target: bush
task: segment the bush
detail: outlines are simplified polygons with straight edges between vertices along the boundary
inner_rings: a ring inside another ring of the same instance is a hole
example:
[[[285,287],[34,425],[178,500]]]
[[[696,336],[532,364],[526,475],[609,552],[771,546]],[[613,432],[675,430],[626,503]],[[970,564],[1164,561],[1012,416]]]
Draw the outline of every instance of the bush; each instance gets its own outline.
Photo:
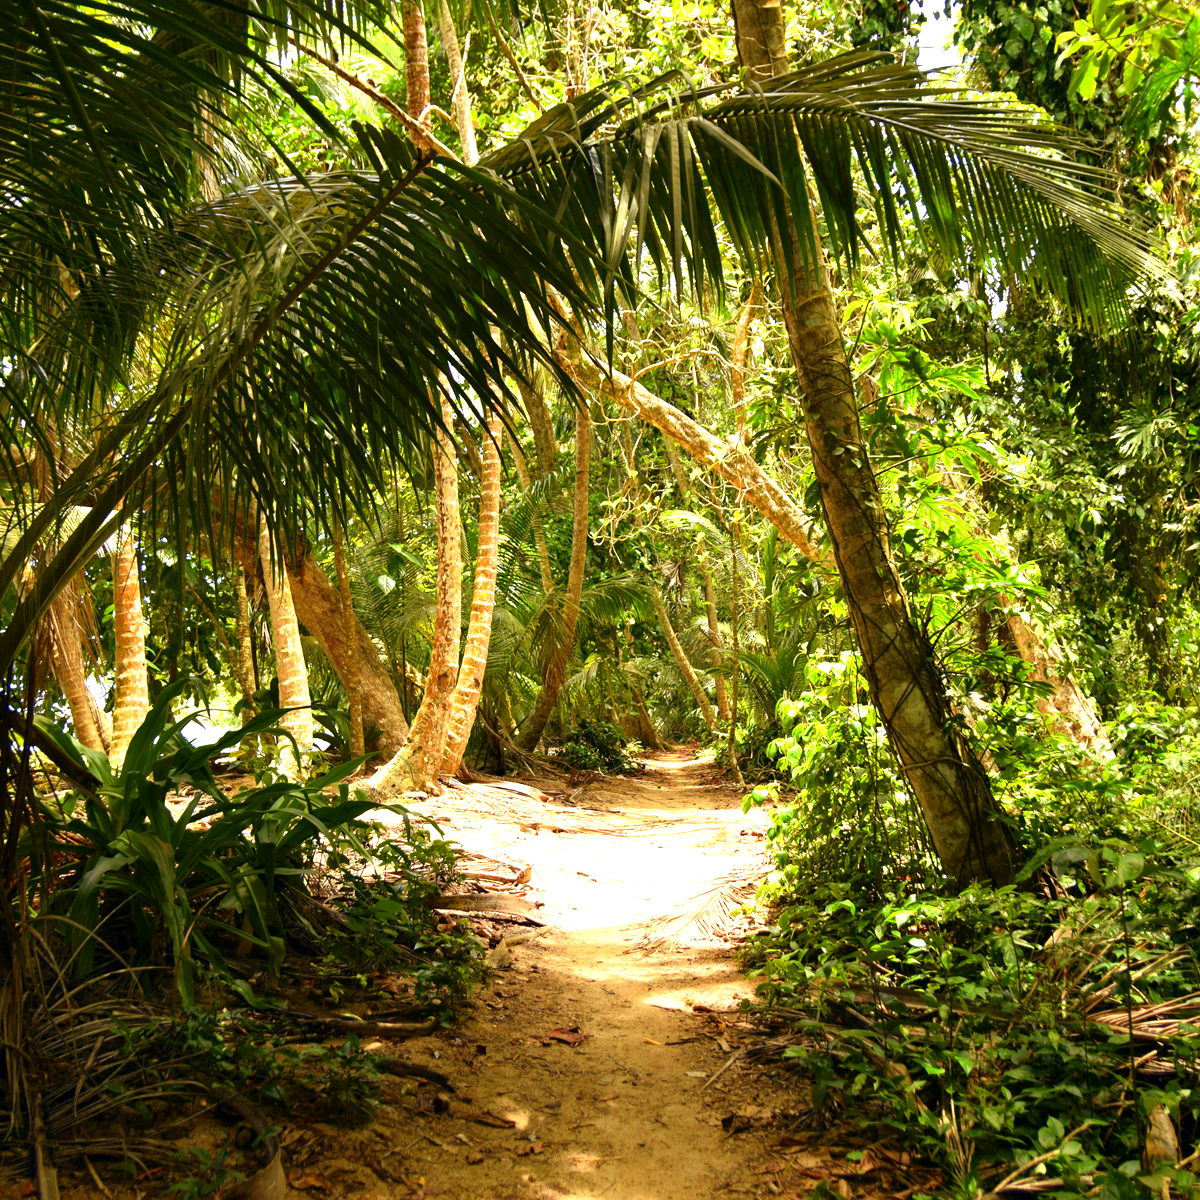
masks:
[[[613,774],[637,773],[644,765],[629,752],[631,744],[619,728],[611,723],[581,717],[559,752],[559,757],[575,770],[587,770]]]

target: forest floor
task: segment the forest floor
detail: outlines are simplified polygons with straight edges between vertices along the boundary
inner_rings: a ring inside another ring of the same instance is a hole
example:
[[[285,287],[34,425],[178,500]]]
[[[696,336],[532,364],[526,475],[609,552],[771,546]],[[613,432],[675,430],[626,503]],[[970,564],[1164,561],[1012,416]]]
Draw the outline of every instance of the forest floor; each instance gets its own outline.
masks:
[[[530,867],[532,876],[508,895],[540,924],[471,918],[475,928],[505,942],[491,953],[498,968],[449,1028],[401,1042],[363,1040],[363,1049],[439,1071],[454,1085],[453,1098],[434,1083],[384,1077],[379,1104],[365,1123],[346,1111],[292,1109],[279,1123],[286,1186],[249,1187],[252,1200],[310,1197],[314,1200],[705,1200],[728,1196],[802,1196],[824,1183],[824,1195],[864,1199],[911,1184],[895,1158],[838,1128],[816,1132],[803,1081],[774,1062],[756,1066],[741,1057],[764,1039],[738,1005],[755,991],[733,953],[749,922],[723,940],[694,927],[681,939],[654,942],[698,909],[696,898],[728,878],[742,882],[746,900],[766,870],[764,812],[741,813],[741,791],[719,778],[711,763],[678,750],[652,755],[639,777],[591,778],[581,787],[543,780],[505,792],[508,781],[454,789],[415,806],[466,851],[466,871],[513,877]],[[123,1185],[109,1172],[103,1194],[83,1171],[72,1170],[64,1179],[63,1200],[136,1200],[157,1194],[150,1173]],[[235,1132],[212,1110],[189,1128],[188,1142],[230,1154],[229,1165],[253,1173],[255,1152],[237,1155]],[[879,1165],[892,1183],[881,1190]]]
[[[730,874],[765,874],[763,813],[742,814],[739,790],[719,781],[710,763],[679,752],[653,755],[641,777],[605,778],[542,803],[535,820],[527,803],[493,812],[465,809],[456,791],[422,805],[465,850],[533,869],[525,894],[549,926],[520,947],[452,1029],[405,1044],[397,1053],[447,1074],[457,1088],[459,1101],[445,1117],[410,1112],[382,1117],[358,1137],[376,1157],[390,1146],[398,1155],[399,1188],[381,1184],[379,1174],[348,1150],[332,1158],[313,1156],[313,1171],[345,1195],[434,1195],[485,1200],[686,1200],[729,1195],[798,1195],[824,1176],[835,1194],[852,1194],[841,1178],[813,1166],[844,1168],[845,1147],[800,1150],[817,1136],[792,1130],[802,1097],[796,1080],[775,1067],[754,1067],[739,1061],[746,1026],[737,1003],[754,992],[727,946],[646,948],[647,934],[662,930],[661,920]],[[452,1117],[458,1111],[516,1122],[508,1129]],[[585,1035],[578,1045],[545,1040],[552,1029]],[[788,1162],[770,1160],[782,1137]],[[291,1182],[307,1183],[304,1166]]]

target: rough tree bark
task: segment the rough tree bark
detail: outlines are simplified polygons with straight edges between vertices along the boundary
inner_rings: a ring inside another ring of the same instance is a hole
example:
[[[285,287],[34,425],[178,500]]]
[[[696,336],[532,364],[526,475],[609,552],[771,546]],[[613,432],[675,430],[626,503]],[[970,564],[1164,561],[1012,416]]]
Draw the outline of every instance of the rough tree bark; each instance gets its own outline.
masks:
[[[281,560],[272,565],[270,534],[265,523],[259,520],[259,554],[269,608],[278,682],[279,707],[288,710],[280,721],[280,727],[292,735],[295,745],[287,738],[280,738],[278,768],[288,779],[297,780],[303,777],[313,747],[314,729],[308,678],[297,617],[287,571]]]
[[[410,116],[425,130],[432,130],[430,85],[426,21],[421,0],[402,0],[402,16],[406,66],[407,110]],[[431,149],[431,143],[418,134],[413,137],[420,151]]]
[[[370,784],[386,797],[412,791],[432,791],[438,787],[437,775],[443,759],[450,715],[450,705],[458,674],[458,654],[461,629],[461,541],[457,465],[452,437],[454,414],[448,403],[443,399],[442,414],[444,429],[438,431],[434,449],[437,544],[437,577],[431,657],[423,698],[404,747],[370,779]]]
[[[869,688],[947,874],[961,885],[975,880],[1008,883],[1014,874],[1014,848],[981,763],[952,725],[946,691],[929,644],[913,616],[894,562],[881,494],[862,437],[855,388],[820,247],[815,264],[807,271],[793,227],[782,235],[794,239],[794,271],[787,274],[778,236],[775,249],[785,323],[803,397],[806,425],[829,538],[858,639]],[[779,0],[733,0],[739,55],[749,76],[760,83],[788,70]]]
[[[582,593],[587,544],[589,505],[589,474],[591,431],[591,417],[585,400],[576,407],[575,462],[575,478],[573,504],[572,548],[566,592],[562,612],[561,636],[552,649],[537,702],[524,727],[517,743],[520,748],[530,752],[537,746],[554,707],[566,673],[567,666],[574,644]]]
[[[817,534],[808,518],[781,487],[769,478],[752,456],[742,447],[722,440],[681,411],[648,391],[643,385],[618,371],[605,372],[582,351],[577,342],[556,349],[556,358],[566,371],[586,390],[611,399],[658,429],[668,438],[688,451],[691,456],[723,477],[810,559],[823,566],[829,562],[827,553],[816,544]]]
[[[131,524],[125,521],[118,532],[113,564],[115,667],[115,687],[112,738],[109,756],[114,772],[120,770],[133,736],[149,712],[149,700],[144,618],[142,607],[136,545]]]
[[[70,708],[76,739],[90,749],[105,752],[109,749],[96,705],[86,685],[87,674],[83,651],[83,632],[79,620],[82,576],[76,576],[58,595],[49,609],[51,628],[51,663],[56,681]]]
[[[349,678],[351,641],[346,635],[343,611],[338,590],[307,549],[288,564],[288,578],[297,619],[317,641],[344,686]],[[409,727],[393,677],[374,643],[356,616],[353,622],[355,655],[357,662],[365,726],[377,730],[372,749],[390,758],[402,748],[408,736]],[[248,541],[241,528],[235,530],[235,551],[249,578],[258,573],[257,544]]]
[[[452,775],[458,771],[475,719],[487,664],[495,600],[498,559],[501,498],[501,465],[500,448],[503,426],[499,413],[493,411],[489,416],[481,452],[482,462],[477,548],[471,614],[457,683],[452,697],[450,718],[441,768],[443,774]]]
[[[671,651],[680,672],[683,676],[699,707],[709,730],[715,730],[717,723],[717,716],[680,642],[669,617],[663,597],[657,588],[651,588],[650,598]]]
[[[342,634],[346,649],[346,673],[343,683],[348,697],[351,757],[356,758],[365,754],[365,747],[361,683],[356,642],[354,635],[356,621],[345,558],[342,527],[335,523],[333,531],[333,544],[340,603]]]

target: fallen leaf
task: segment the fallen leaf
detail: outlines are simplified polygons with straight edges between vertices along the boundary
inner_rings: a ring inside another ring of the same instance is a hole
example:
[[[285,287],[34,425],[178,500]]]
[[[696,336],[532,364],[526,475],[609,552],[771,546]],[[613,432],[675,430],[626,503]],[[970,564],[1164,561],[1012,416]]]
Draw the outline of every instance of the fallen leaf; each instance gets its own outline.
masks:
[[[666,1044],[662,1042],[655,1039],[646,1036],[643,1040],[647,1044],[662,1046]]]
[[[618,1094],[611,1094],[597,1097],[597,1102],[603,1102],[612,1101],[618,1099]]]
[[[577,1046],[592,1035],[581,1034],[577,1026],[569,1028],[556,1028],[549,1031],[541,1040],[541,1044],[550,1045],[553,1041],[573,1046]]]
[[[465,1162],[470,1165],[478,1165],[484,1161],[484,1155],[477,1151],[472,1151],[466,1155]]]
[[[516,1156],[522,1157],[541,1154],[545,1148],[541,1141],[521,1144],[515,1151]]]
[[[298,1190],[305,1191],[313,1189],[330,1190],[328,1184],[322,1179],[314,1174],[295,1174],[288,1178],[290,1185]]]
[[[688,1077],[700,1079],[707,1078],[708,1073],[704,1071],[689,1071],[686,1073]]]
[[[595,1123],[593,1122],[581,1122],[567,1126],[571,1130],[575,1130],[588,1127],[594,1127]]]
[[[532,875],[532,866],[527,866],[516,877],[513,882],[514,886],[530,882]]]

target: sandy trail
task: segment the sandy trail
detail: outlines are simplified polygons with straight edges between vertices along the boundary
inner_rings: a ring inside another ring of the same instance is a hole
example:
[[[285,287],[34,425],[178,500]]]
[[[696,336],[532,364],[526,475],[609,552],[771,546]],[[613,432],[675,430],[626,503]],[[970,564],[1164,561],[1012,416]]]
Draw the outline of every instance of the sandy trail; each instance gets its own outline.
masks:
[[[462,1110],[515,1120],[515,1128],[493,1128],[449,1115],[415,1116],[404,1107],[384,1108],[370,1130],[341,1137],[344,1157],[323,1162],[322,1173],[344,1195],[439,1195],[486,1200],[690,1200],[730,1194],[779,1194],[779,1186],[752,1175],[764,1149],[753,1122],[796,1103],[796,1092],[767,1072],[736,1062],[715,1081],[711,1078],[739,1050],[739,1016],[704,1014],[703,1007],[728,1010],[753,991],[725,948],[646,953],[638,944],[649,923],[736,869],[763,862],[763,815],[740,813],[738,793],[712,780],[712,767],[682,754],[659,755],[639,779],[605,781],[543,807],[535,830],[524,805],[514,815],[465,810],[453,793],[422,806],[463,848],[534,868],[526,898],[544,903],[538,914],[552,926],[524,945],[453,1029],[397,1048],[405,1057],[443,1071],[470,1102]],[[576,1027],[589,1037],[578,1047],[540,1041],[551,1029]],[[750,1132],[734,1136],[721,1123],[734,1112],[749,1113]],[[390,1151],[392,1187],[367,1166]]]

